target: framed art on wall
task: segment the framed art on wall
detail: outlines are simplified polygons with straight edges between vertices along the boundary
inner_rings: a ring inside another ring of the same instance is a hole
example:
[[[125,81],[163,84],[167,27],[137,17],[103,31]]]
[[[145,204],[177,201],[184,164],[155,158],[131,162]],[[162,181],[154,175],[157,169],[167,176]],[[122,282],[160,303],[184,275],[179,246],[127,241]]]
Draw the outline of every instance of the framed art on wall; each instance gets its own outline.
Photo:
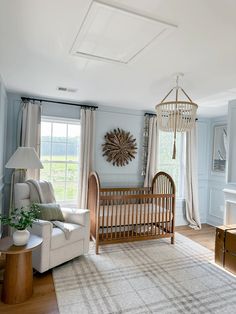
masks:
[[[215,127],[214,125],[213,142],[213,151],[212,170],[214,172],[221,172],[221,173],[225,172],[226,165],[227,147],[227,125],[216,125]]]

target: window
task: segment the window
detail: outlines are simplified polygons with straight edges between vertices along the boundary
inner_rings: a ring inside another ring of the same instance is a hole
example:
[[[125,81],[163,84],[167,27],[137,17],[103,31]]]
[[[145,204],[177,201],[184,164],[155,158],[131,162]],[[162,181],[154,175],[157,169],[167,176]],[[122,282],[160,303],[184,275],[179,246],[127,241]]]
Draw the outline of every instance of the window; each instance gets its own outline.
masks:
[[[184,198],[184,186],[185,156],[184,149],[185,143],[184,138],[184,134],[180,133],[177,133],[176,144],[176,159],[172,159],[173,145],[173,133],[160,131],[159,134],[159,146],[158,153],[159,151],[158,161],[159,159],[158,171],[162,171],[166,172],[171,175],[175,183],[176,187],[176,194],[178,198]]]
[[[56,200],[61,203],[72,206],[77,204],[78,194],[78,185],[79,163],[80,130],[80,125],[78,121],[74,120],[66,120],[43,117],[41,125],[41,158],[44,168],[40,173],[40,178],[52,182],[54,188]]]

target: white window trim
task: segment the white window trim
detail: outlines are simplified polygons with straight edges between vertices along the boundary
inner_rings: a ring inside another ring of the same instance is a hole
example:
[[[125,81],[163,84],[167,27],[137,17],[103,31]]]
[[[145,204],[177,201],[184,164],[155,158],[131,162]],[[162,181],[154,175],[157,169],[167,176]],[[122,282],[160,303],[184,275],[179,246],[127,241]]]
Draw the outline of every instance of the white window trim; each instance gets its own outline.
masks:
[[[81,125],[80,120],[71,118],[67,118],[52,116],[43,116],[42,114],[41,118],[41,122],[63,123],[72,124],[76,124]]]

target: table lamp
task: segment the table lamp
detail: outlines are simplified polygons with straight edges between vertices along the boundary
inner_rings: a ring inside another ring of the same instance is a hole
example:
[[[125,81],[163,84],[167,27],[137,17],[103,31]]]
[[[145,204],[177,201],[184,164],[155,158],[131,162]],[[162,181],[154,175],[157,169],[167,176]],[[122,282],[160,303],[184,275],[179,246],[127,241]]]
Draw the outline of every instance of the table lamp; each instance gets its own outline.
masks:
[[[12,208],[13,198],[13,185],[15,177],[17,171],[19,171],[20,175],[20,180],[22,183],[25,179],[25,174],[27,169],[40,169],[44,168],[34,148],[32,147],[18,147],[14,154],[11,157],[5,166],[6,168],[10,168],[15,169],[12,174],[11,179],[10,203],[10,212]]]

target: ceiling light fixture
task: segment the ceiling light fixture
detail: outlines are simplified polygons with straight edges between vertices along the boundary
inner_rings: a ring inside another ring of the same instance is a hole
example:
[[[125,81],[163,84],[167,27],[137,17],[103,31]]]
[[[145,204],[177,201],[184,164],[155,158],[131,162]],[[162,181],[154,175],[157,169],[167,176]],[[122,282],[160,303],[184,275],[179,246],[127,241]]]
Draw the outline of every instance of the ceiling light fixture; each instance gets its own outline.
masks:
[[[176,86],[171,89],[159,104],[157,104],[155,108],[157,113],[158,126],[160,130],[167,132],[174,132],[174,137],[173,152],[172,159],[176,159],[176,132],[185,132],[189,131],[194,127],[196,119],[196,114],[198,106],[196,103],[195,104],[181,86],[179,86],[179,76],[183,76],[183,73],[178,73],[176,79]],[[175,95],[175,99],[168,101],[168,97],[172,94],[172,91]],[[180,100],[180,91],[186,99],[184,100]]]

